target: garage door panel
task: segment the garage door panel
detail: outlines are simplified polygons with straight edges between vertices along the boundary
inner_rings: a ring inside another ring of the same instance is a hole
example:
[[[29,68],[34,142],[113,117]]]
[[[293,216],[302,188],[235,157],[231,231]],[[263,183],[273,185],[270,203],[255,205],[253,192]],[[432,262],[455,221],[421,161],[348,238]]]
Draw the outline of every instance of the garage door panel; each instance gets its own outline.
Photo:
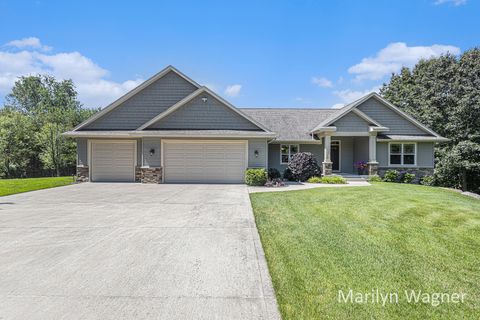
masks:
[[[112,141],[114,142],[92,142],[92,153],[91,157],[92,165],[92,181],[134,181],[135,177],[134,169],[136,153],[135,150],[135,146],[136,142],[132,141],[118,142]]]
[[[164,176],[166,182],[194,182],[217,183],[242,183],[244,179],[244,171],[246,167],[246,143],[230,142],[219,142],[200,142],[196,143],[174,142],[165,142],[164,147]]]

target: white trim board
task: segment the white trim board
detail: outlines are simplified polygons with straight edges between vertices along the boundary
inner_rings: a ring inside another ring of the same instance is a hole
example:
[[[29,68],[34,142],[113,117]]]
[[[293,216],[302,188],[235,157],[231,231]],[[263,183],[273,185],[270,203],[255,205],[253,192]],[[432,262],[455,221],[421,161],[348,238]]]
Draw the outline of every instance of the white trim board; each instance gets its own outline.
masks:
[[[170,71],[175,73],[193,85],[198,89],[200,85],[190,78],[172,66],[170,65],[165,68],[148,79],[135,88],[128,92],[100,111],[71,130],[74,131],[78,130],[93,122],[101,117],[107,113],[113,110],[129,99],[169,73]]]

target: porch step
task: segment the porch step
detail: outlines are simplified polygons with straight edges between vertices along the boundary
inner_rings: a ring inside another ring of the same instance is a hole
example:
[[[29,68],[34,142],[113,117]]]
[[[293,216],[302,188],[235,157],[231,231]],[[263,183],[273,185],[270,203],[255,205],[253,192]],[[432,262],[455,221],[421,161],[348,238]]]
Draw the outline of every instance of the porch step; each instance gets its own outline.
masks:
[[[348,181],[367,181],[368,179],[368,175],[364,175],[346,174],[337,174],[338,176],[342,176],[344,178]]]

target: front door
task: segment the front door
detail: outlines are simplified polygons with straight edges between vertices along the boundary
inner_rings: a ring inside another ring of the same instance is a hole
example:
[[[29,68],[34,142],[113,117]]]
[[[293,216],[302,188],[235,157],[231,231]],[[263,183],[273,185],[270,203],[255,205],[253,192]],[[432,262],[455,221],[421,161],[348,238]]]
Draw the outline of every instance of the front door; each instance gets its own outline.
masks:
[[[336,172],[340,171],[340,141],[331,141],[331,155],[332,167],[332,171],[336,171]]]

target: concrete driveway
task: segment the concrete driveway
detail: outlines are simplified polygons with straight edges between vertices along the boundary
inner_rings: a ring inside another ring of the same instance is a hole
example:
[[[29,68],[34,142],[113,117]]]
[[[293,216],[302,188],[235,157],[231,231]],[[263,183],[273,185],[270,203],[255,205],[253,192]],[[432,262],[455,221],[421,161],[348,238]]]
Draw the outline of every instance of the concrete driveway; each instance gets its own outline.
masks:
[[[246,187],[242,185],[153,185],[110,183],[88,183],[15,195],[0,198],[0,319],[279,319],[274,295],[251,209]]]

